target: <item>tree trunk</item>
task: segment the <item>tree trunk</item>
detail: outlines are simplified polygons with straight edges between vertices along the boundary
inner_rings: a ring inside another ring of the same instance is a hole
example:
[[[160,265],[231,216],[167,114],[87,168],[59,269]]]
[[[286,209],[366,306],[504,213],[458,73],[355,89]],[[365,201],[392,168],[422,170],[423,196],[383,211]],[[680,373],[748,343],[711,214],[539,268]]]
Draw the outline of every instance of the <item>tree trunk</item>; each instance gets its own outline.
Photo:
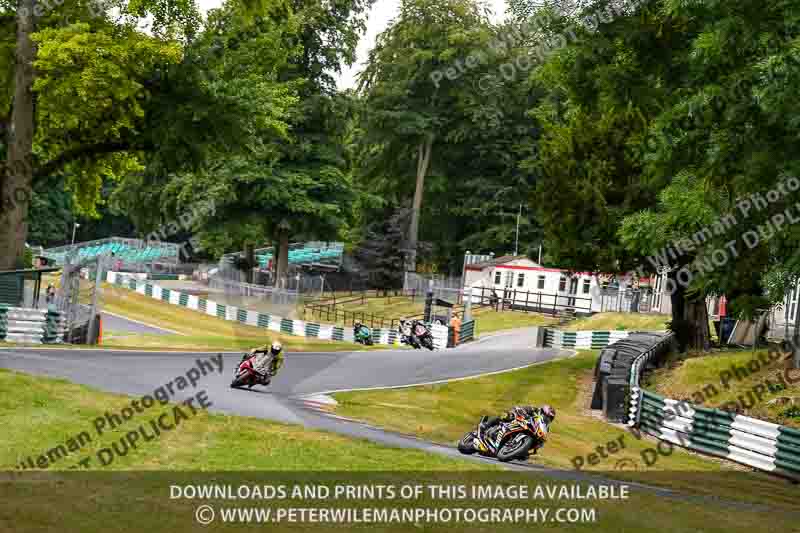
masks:
[[[799,300],[796,310],[794,320],[794,327],[792,339],[793,355],[793,367],[800,370],[800,302]]]
[[[245,277],[246,282],[250,284],[254,284],[254,268],[255,260],[254,245],[251,243],[247,243],[245,246],[245,255],[248,266],[246,270]]]
[[[31,193],[33,172],[31,167],[34,126],[34,102],[32,89],[34,78],[33,64],[36,53],[35,45],[29,37],[35,30],[34,10],[37,0],[18,0],[17,21],[17,33],[15,57],[15,82],[10,133],[8,141],[8,154],[5,169],[0,176],[0,208],[3,212],[0,216],[0,270],[17,268],[21,264],[27,235],[27,219]]]
[[[700,298],[696,300],[692,300],[687,302],[685,315],[688,325],[690,335],[689,338],[689,349],[701,351],[708,351],[710,348],[710,342],[709,319],[705,298]]]
[[[685,288],[676,278],[679,269],[673,269],[668,275],[668,287],[672,289],[671,294],[672,320],[669,328],[676,334],[680,351],[693,350],[706,351],[710,350],[710,333],[708,323],[708,315],[704,296],[694,300],[688,299]]]
[[[424,190],[424,185],[425,179],[429,166],[433,140],[433,136],[429,135],[418,147],[418,161],[415,192],[412,207],[411,219],[408,238],[408,253],[406,261],[406,270],[412,272],[416,271],[417,256],[417,249],[419,229],[419,221]]]
[[[288,262],[289,232],[288,228],[281,227],[278,231],[278,235],[276,251],[274,256],[276,277],[275,278],[276,287],[285,288],[289,287],[286,279],[288,272]]]

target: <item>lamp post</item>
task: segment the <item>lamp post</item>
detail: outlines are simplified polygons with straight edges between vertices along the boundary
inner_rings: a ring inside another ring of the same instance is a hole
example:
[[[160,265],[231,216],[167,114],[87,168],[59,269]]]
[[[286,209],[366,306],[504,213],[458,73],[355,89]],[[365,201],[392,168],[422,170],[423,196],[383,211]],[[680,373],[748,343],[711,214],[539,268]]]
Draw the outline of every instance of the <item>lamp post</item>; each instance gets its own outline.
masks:
[[[73,229],[72,236],[71,245],[74,245],[76,236],[76,229],[81,226],[80,225],[80,224],[76,222],[74,223],[73,224]]]
[[[518,211],[516,222],[516,226],[515,245],[514,256],[518,255],[519,232],[520,223],[520,219],[522,211],[522,204],[520,204],[519,209],[519,213]]]

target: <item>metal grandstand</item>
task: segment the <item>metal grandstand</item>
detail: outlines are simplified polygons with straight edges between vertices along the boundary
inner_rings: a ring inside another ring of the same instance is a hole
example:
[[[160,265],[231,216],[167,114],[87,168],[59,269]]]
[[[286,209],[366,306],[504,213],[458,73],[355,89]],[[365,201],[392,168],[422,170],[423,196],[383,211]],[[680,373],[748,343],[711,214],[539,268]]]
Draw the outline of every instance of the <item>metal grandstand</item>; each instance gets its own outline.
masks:
[[[288,260],[290,265],[338,269],[341,264],[344,251],[344,242],[323,242],[315,241],[313,242],[289,244]],[[267,269],[274,257],[274,247],[255,249],[255,256],[260,268]],[[224,254],[222,263],[231,263],[236,256],[241,256],[242,252]]]
[[[112,258],[117,265],[123,268],[129,268],[133,266],[151,263],[168,264],[174,265],[180,263],[180,245],[172,243],[166,243],[158,241],[146,241],[138,239],[112,237],[109,238],[63,246],[44,250],[42,255],[52,260],[58,265],[64,265],[68,256],[74,257],[73,262],[79,262],[106,255]]]

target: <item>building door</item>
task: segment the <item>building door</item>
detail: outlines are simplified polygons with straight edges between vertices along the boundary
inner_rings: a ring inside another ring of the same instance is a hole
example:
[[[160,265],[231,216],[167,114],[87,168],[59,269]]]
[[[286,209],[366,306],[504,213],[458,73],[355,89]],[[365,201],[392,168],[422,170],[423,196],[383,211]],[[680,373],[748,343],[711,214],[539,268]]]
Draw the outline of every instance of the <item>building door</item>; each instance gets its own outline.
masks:
[[[571,277],[569,284],[569,293],[570,297],[568,300],[568,307],[575,307],[576,300],[574,297],[577,293],[579,282],[578,277]]]

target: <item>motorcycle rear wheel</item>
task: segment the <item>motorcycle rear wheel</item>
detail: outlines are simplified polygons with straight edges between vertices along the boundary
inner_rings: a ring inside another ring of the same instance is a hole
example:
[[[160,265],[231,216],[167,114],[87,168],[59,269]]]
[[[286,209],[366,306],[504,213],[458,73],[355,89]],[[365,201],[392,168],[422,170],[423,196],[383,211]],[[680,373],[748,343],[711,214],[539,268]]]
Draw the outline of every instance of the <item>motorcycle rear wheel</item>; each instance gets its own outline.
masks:
[[[473,444],[473,440],[475,437],[475,432],[470,432],[461,439],[458,444],[458,449],[460,453],[464,454],[469,455],[473,454],[477,452]]]
[[[527,457],[529,451],[534,444],[534,437],[527,435],[520,441],[513,440],[506,443],[497,453],[497,459],[502,462],[507,462],[517,458],[522,458]]]

